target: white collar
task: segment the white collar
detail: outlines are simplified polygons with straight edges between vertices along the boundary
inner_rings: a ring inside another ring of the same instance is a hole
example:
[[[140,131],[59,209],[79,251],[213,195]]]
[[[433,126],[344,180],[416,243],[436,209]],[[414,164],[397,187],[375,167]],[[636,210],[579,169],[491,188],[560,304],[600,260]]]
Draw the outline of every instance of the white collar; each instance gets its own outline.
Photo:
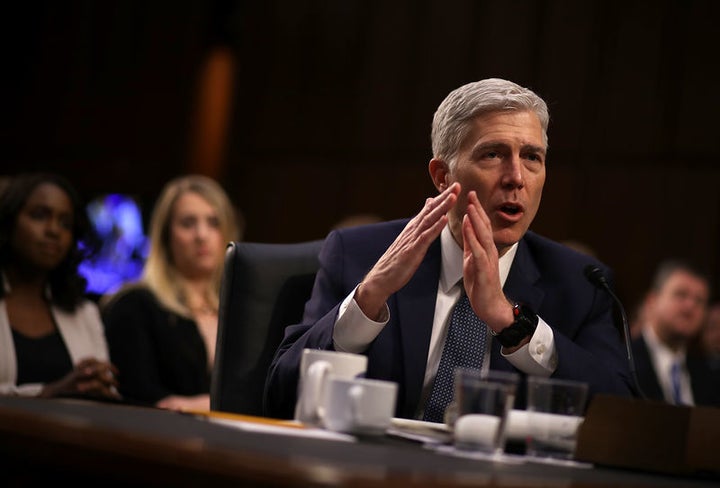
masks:
[[[679,348],[681,349],[676,352],[671,349],[663,343],[661,341],[652,327],[646,324],[642,329],[643,336],[651,352],[656,358],[660,365],[664,367],[668,367],[675,362],[684,363],[686,355],[686,347]]]
[[[446,293],[463,278],[463,249],[457,243],[452,235],[448,226],[446,226],[441,233],[441,253],[442,259],[440,281],[441,290]],[[514,243],[511,247],[499,260],[499,270],[501,286],[504,286],[518,248],[518,243]]]

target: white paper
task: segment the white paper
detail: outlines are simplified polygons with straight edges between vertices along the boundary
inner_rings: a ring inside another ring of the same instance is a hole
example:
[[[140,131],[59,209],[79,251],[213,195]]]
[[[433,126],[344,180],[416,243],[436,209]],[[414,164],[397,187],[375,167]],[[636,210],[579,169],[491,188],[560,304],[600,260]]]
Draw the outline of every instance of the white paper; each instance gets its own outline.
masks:
[[[213,418],[209,417],[208,420],[214,423],[245,431],[290,436],[348,442],[357,442],[357,439],[351,435],[333,432],[316,428],[311,428],[293,427],[251,422],[245,421],[220,418]]]

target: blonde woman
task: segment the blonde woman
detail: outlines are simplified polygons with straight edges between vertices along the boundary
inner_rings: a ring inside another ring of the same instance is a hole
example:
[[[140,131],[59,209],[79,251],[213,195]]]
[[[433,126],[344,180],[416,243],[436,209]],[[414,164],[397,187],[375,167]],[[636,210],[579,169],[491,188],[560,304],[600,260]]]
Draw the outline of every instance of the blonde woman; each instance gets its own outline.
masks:
[[[225,250],[228,242],[239,238],[238,223],[235,211],[227,195],[216,181],[200,175],[188,175],[171,180],[163,189],[153,209],[150,224],[150,252],[140,281],[121,290],[106,302],[103,311],[111,357],[121,372],[119,380],[121,393],[130,400],[172,410],[209,410],[210,373],[214,358],[217,329],[218,296]]]

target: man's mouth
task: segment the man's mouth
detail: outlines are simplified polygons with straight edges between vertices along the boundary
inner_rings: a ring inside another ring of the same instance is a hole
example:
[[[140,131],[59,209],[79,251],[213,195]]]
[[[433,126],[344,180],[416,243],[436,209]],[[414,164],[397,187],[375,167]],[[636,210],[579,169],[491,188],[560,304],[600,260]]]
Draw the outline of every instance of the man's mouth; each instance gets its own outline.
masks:
[[[500,211],[506,214],[511,215],[515,215],[521,212],[522,210],[520,206],[512,204],[505,204],[500,207]]]
[[[522,204],[516,203],[506,202],[496,207],[498,217],[504,221],[508,223],[515,223],[519,221],[522,217],[525,210]]]

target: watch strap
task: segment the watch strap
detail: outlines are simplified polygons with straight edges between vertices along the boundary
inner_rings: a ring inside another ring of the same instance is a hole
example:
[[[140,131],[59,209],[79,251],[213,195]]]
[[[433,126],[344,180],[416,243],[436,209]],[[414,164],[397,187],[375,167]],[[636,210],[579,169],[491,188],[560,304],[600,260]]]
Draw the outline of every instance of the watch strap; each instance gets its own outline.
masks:
[[[513,314],[514,320],[512,324],[498,333],[491,330],[492,334],[503,347],[515,347],[524,339],[534,333],[539,320],[536,314],[527,306],[516,302],[513,305]]]

